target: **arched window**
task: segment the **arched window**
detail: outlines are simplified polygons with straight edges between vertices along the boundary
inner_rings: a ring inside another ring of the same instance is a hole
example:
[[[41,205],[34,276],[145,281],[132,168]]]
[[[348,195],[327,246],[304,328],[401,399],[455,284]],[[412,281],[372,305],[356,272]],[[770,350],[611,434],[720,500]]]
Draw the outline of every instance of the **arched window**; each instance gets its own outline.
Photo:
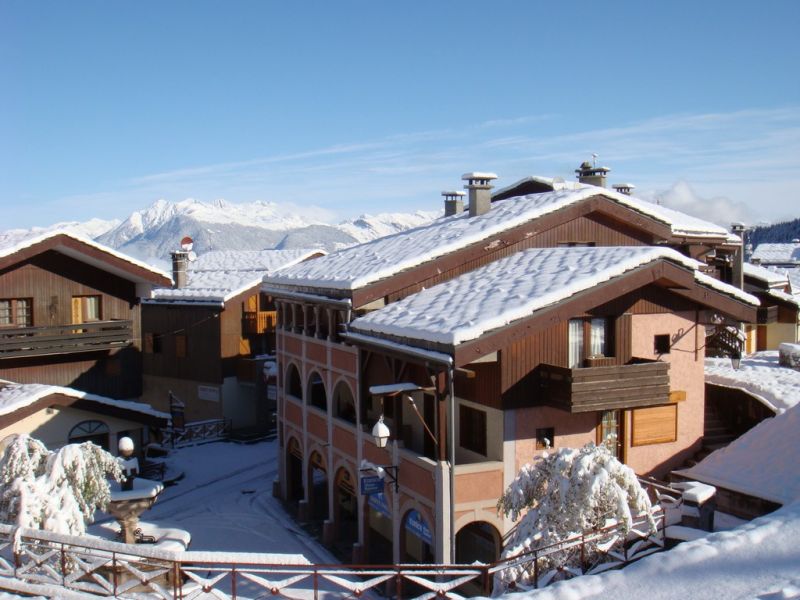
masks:
[[[303,397],[301,379],[298,371],[295,365],[291,364],[287,367],[285,382],[286,382],[285,389],[286,393],[298,399],[302,400]]]
[[[334,389],[333,400],[336,417],[354,424],[356,423],[356,413],[353,395],[349,386],[345,381],[340,381]]]
[[[327,400],[325,386],[319,374],[315,372],[310,375],[307,391],[307,403],[323,411],[327,411]]]
[[[81,443],[90,441],[108,451],[109,449],[109,428],[104,422],[95,420],[88,420],[80,423],[73,427],[69,434],[68,439],[69,443]]]

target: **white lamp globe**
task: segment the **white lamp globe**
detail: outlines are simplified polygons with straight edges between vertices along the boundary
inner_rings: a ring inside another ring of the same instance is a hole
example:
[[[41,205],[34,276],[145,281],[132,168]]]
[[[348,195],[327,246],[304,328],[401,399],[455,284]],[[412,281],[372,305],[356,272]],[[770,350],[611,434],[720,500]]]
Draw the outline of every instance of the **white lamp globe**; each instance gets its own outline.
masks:
[[[389,429],[384,422],[384,418],[382,414],[381,416],[372,429],[372,433],[377,447],[381,448],[385,448],[391,433]]]
[[[121,454],[125,456],[129,456],[133,453],[134,449],[134,444],[133,440],[129,437],[123,437],[119,439],[118,445],[118,449]]]

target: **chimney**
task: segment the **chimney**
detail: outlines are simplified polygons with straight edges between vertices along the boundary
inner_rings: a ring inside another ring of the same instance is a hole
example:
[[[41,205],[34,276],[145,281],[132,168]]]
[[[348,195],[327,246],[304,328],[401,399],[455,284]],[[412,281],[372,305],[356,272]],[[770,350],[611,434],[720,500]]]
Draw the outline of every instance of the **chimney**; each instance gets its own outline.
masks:
[[[444,197],[444,202],[445,216],[451,216],[462,213],[464,209],[463,198],[467,194],[462,191],[444,191],[440,194]]]
[[[731,225],[731,232],[740,237],[740,244],[732,258],[732,266],[731,273],[732,279],[731,284],[741,289],[744,289],[743,274],[743,270],[745,239],[746,226],[742,222],[734,222]]]
[[[469,213],[470,217],[481,215],[487,213],[491,207],[491,195],[490,191],[492,187],[489,182],[497,178],[497,175],[493,173],[473,172],[462,175],[462,179],[468,183],[463,187],[468,190],[469,206]]]
[[[175,290],[185,287],[187,283],[187,271],[189,259],[189,252],[181,250],[171,253],[172,263],[172,272]]]
[[[635,185],[628,183],[620,183],[616,184],[612,184],[612,188],[619,193],[630,196],[632,194],[632,190],[635,189]]]
[[[610,169],[605,167],[598,167],[586,161],[581,164],[579,168],[574,171],[577,173],[577,178],[580,183],[598,186],[599,187],[606,187],[606,177]]]

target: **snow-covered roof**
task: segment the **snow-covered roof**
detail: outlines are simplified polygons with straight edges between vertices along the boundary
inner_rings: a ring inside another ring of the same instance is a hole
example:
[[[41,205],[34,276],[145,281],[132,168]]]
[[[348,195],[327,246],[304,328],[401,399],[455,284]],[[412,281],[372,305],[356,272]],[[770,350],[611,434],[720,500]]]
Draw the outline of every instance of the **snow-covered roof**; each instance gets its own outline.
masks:
[[[187,274],[187,286],[178,289],[168,288],[160,288],[153,291],[154,301],[185,302],[225,302],[249,289],[259,285],[266,274],[273,273],[301,262],[313,256],[325,252],[318,249],[292,249],[287,250],[237,251],[214,251],[199,256],[196,261],[190,263]]]
[[[533,175],[523,178],[505,187],[493,191],[492,196],[500,196],[517,187],[527,183],[538,183],[549,187],[554,191],[567,189],[568,190],[574,190],[579,189],[585,185],[573,180],[567,181],[561,178],[556,178]]]
[[[577,203],[592,196],[601,195],[669,226],[673,234],[679,236],[727,238],[729,234],[724,228],[658,205],[596,186],[581,185],[578,189],[567,189],[510,198],[495,202],[488,213],[473,217],[466,213],[438,219],[427,225],[342,250],[316,260],[297,265],[265,278],[265,282],[272,284],[344,290],[354,290],[492,237],[542,216]]]
[[[789,264],[793,263],[800,264],[800,243],[793,243],[762,243],[758,245],[752,255],[751,260],[759,260],[763,263],[770,264],[780,263],[781,264]]]
[[[274,272],[280,269],[288,267],[307,259],[316,254],[326,254],[325,250],[315,249],[285,249],[283,250],[236,251],[213,251],[200,254],[195,261],[189,263],[189,279],[195,273],[206,271],[258,271],[262,274]]]
[[[697,281],[750,304],[758,305],[759,301],[754,297],[697,271],[700,264],[670,248],[658,247],[575,247],[531,249],[517,253],[415,294],[354,320],[350,329],[360,332],[422,340],[449,345],[455,345],[478,338],[485,333],[530,315],[535,311],[557,303],[579,292],[590,289],[635,268],[660,259],[666,259],[693,270]]]
[[[154,409],[147,404],[134,401],[112,399],[102,396],[67,387],[35,383],[23,384],[0,380],[0,415],[10,414],[20,409],[30,405],[47,396],[58,394],[78,399],[83,399],[109,406],[135,412],[162,419],[169,419],[171,415]]]
[[[778,414],[800,403],[800,371],[779,365],[778,351],[762,351],[742,357],[738,371],[733,368],[729,358],[705,358],[705,382],[743,390],[756,398]]]
[[[790,290],[793,295],[800,295],[800,268],[789,268],[781,270],[787,277],[789,282]]]
[[[782,288],[788,284],[788,278],[785,273],[747,262],[744,262],[743,267],[744,275],[760,281],[767,284],[768,287],[780,287]]]
[[[171,276],[165,272],[150,265],[99,243],[89,238],[68,230],[51,230],[49,231],[32,233],[27,231],[17,235],[8,234],[0,237],[0,258],[12,255],[31,246],[58,236],[65,236],[86,245],[94,248],[167,280],[171,280]],[[93,265],[103,270],[112,272],[126,279],[137,282],[149,282],[128,272],[122,272],[105,263],[83,254],[73,248],[59,246],[55,248],[64,254]]]
[[[800,415],[800,405],[796,404],[783,413],[763,421],[727,446],[712,453],[699,463],[688,469],[680,471],[682,475],[731,490],[782,504],[800,500]]]
[[[800,295],[795,295],[779,290],[769,290],[768,295],[773,298],[780,300],[787,303],[793,304],[796,306],[800,307]]]

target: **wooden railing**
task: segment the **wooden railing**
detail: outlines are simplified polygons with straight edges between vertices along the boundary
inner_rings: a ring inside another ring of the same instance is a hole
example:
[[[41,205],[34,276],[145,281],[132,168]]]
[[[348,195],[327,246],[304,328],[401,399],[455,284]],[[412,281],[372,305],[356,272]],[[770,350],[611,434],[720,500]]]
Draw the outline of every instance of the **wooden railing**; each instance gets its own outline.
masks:
[[[13,328],[0,328],[0,359],[96,351],[113,349],[130,345],[134,340],[132,320],[109,320],[56,326]]]
[[[162,445],[175,448],[192,444],[202,442],[224,439],[229,436],[232,422],[228,419],[212,419],[210,420],[198,421],[186,423],[183,428],[165,428],[161,430],[162,438]]]
[[[580,368],[572,369],[544,364],[537,368],[538,380],[544,402],[574,413],[604,410],[611,410],[665,404],[669,402],[669,363],[657,361],[645,362],[635,358],[633,363],[624,365]]]
[[[301,557],[290,555],[280,565],[281,556],[248,553],[169,551],[143,545],[129,545],[87,537],[75,537],[0,524],[0,588],[53,595],[53,586],[101,597],[179,600],[212,596],[216,598],[295,597],[359,597],[371,590],[398,598],[461,598],[466,594],[499,592],[543,587],[554,581],[616,568],[662,549],[664,544],[663,514],[656,510],[656,530],[652,530],[645,518],[638,518],[627,533],[620,525],[613,525],[490,564],[318,565],[307,564]],[[565,552],[581,558],[568,567],[551,567],[563,563],[553,558]],[[513,570],[518,575],[516,584],[507,585]]]
[[[252,335],[259,334],[275,330],[277,321],[277,311],[262,311],[254,312],[245,311],[243,314],[243,333]]]

